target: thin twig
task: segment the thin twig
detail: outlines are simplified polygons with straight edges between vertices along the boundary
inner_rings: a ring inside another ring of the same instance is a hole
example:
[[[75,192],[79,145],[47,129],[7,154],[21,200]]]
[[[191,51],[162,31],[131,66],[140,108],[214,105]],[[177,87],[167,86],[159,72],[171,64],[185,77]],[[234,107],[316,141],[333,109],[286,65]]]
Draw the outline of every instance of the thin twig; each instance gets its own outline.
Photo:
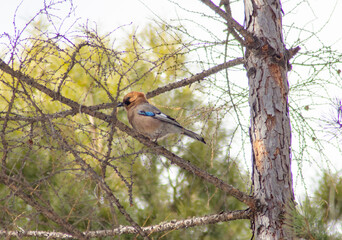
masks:
[[[224,11],[219,7],[209,0],[200,0],[201,2],[205,4],[209,7],[217,14],[227,21],[229,25],[242,35],[245,39],[245,43],[247,40],[247,42],[252,41],[253,37],[251,33],[250,33],[241,25],[234,19],[230,16]],[[246,44],[247,43],[243,44],[246,45]]]
[[[218,188],[225,192],[230,194],[240,201],[248,205],[250,208],[255,209],[256,205],[255,201],[252,197],[232,186],[226,183],[222,180],[216,177],[201,169],[187,161],[174,154],[163,147],[143,136],[127,126],[123,123],[117,120],[116,126],[122,131],[133,137],[145,145],[149,147],[157,154],[163,155],[167,158],[173,163],[186,170],[198,176],[211,183]],[[108,115],[98,111],[92,111],[88,106],[81,105],[74,101],[65,97],[59,93],[52,90],[40,84],[33,79],[29,77],[18,71],[15,71],[0,59],[0,69],[39,90],[54,99],[59,101],[64,104],[67,105],[77,112],[84,113],[102,120],[108,123],[111,123],[112,117]]]
[[[221,64],[217,65],[216,66],[203,71],[189,78],[186,78],[182,80],[172,83],[166,85],[158,88],[152,91],[147,93],[146,96],[147,98],[151,98],[168,91],[172,90],[189,85],[198,81],[205,80],[203,79],[224,69],[225,69],[238,65],[242,64],[245,60],[242,58],[237,58],[232,60],[231,60]]]
[[[137,233],[138,233],[146,239],[150,239],[148,236],[141,228],[132,218],[121,204],[118,198],[113,194],[112,190],[106,183],[101,176],[98,175],[94,170],[85,160],[81,158],[77,152],[73,149],[65,138],[63,138],[62,134],[56,134],[57,138],[59,138],[59,141],[64,145],[65,149],[73,155],[77,163],[81,165],[82,167],[92,178],[106,193],[108,197],[117,207],[120,212],[125,218],[133,227]],[[60,132],[58,131],[60,130],[53,126],[51,127],[54,127],[55,132]]]
[[[61,227],[74,238],[81,239],[86,239],[86,237],[77,229],[71,224],[70,224],[58,215],[52,208],[49,203],[44,200],[35,189],[32,188],[29,183],[24,182],[22,179],[18,180],[17,178],[0,173],[0,182],[7,186],[15,195],[19,197],[28,204],[44,215],[44,216],[53,221]]]

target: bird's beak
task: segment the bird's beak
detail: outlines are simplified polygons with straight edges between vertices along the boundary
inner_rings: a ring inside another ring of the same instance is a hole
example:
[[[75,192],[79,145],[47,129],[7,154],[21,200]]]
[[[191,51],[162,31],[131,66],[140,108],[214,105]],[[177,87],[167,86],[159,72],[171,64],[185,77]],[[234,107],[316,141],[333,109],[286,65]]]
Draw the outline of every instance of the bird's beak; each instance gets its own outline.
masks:
[[[123,102],[119,102],[117,106],[118,107],[123,107],[124,106]]]

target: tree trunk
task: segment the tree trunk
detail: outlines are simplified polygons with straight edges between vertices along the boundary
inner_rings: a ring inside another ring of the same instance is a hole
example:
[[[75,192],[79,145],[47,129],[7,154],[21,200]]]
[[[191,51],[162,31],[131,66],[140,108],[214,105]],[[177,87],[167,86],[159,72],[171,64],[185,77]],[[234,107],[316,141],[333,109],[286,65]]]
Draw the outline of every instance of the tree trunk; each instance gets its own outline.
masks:
[[[287,78],[288,64],[288,54],[283,42],[282,30],[281,5],[280,0],[245,0],[245,22],[247,30],[255,36],[253,47],[246,50],[246,66],[249,83],[249,101],[251,112],[251,127],[250,131],[252,144],[253,176],[254,197],[260,201],[261,205],[260,211],[255,214],[253,228],[255,239],[293,239],[292,233],[284,223],[285,212],[288,204],[294,201],[291,168],[291,132],[289,115],[288,98],[289,86]]]

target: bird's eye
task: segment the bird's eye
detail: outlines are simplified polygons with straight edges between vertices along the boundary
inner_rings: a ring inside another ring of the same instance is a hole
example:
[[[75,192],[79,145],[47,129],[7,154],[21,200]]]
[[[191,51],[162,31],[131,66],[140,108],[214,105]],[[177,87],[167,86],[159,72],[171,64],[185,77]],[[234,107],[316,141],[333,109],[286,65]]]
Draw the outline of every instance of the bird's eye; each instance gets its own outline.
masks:
[[[130,97],[126,98],[128,99],[125,99],[123,103],[125,103],[123,104],[128,106],[131,102],[130,101]]]

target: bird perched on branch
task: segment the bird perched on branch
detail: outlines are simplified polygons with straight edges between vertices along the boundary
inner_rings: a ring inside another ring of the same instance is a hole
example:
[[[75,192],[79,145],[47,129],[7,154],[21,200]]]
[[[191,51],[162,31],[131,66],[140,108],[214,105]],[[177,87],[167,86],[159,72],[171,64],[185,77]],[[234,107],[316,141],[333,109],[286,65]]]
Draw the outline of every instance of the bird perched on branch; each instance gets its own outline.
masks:
[[[186,129],[179,124],[175,119],[163,113],[157,108],[149,103],[146,98],[145,94],[141,92],[135,92],[133,91],[124,96],[123,102],[119,103],[118,107],[124,106],[127,112],[128,119],[133,128],[140,133],[148,137],[152,140],[160,139],[164,137],[169,134],[178,133],[183,134],[196,140],[206,143],[203,137],[191,131]]]

